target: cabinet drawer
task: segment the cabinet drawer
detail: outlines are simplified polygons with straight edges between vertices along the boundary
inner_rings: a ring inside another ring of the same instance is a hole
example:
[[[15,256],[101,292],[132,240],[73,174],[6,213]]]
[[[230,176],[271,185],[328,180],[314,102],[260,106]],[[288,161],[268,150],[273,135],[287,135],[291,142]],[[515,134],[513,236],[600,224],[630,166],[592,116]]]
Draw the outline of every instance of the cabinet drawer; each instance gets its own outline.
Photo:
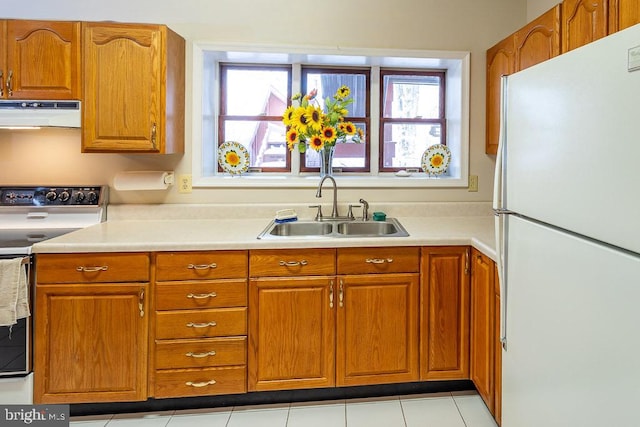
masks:
[[[36,255],[37,277],[37,283],[62,283],[113,282],[149,282],[149,255],[145,253],[103,253],[81,254],[73,254],[40,254]]]
[[[190,338],[241,335],[246,335],[247,331],[247,308],[226,308],[222,309],[191,310],[156,312],[156,339],[162,339]]]
[[[418,247],[376,247],[374,248],[342,248],[338,249],[337,262],[337,274],[359,274],[380,273],[419,272],[419,257],[420,251]]]
[[[246,393],[246,367],[242,366],[235,367],[176,370],[157,371],[155,375],[155,398],[161,398],[215,395],[221,394]]]
[[[322,275],[330,275],[335,274],[335,249],[285,249],[283,250],[255,250],[250,252],[250,277],[287,276]]]
[[[172,310],[206,308],[230,307],[243,306],[247,306],[247,280],[229,279],[224,279],[216,281],[163,282],[156,283],[156,310]]]
[[[231,337],[229,338],[217,338],[194,340],[176,340],[158,341],[156,344],[156,369],[168,369],[242,365],[246,364],[246,337]]]
[[[227,278],[243,278],[247,276],[247,251],[201,251],[193,252],[158,253],[156,257],[156,281],[182,280],[193,280]]]

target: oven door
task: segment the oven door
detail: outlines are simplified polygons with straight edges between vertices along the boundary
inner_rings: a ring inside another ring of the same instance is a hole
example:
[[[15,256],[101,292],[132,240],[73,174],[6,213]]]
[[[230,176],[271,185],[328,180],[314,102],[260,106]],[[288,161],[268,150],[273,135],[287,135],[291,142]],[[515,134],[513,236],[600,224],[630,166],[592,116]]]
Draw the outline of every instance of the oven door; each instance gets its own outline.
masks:
[[[25,259],[24,269],[26,269],[29,291],[29,297],[31,316],[22,319],[18,319],[17,323],[11,326],[0,326],[0,377],[15,376],[25,376],[32,372],[32,358],[33,296],[33,255],[17,254],[12,255],[2,254],[0,259],[7,259],[20,257]]]

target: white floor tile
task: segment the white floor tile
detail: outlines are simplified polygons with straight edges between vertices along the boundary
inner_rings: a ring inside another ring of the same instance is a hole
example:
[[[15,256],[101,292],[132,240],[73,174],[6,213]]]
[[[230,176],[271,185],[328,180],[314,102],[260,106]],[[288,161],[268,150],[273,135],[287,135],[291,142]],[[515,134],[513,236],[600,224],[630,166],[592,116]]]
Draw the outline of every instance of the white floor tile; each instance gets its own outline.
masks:
[[[166,427],[191,427],[195,426],[218,427],[226,427],[232,412],[232,407],[226,408],[209,408],[185,410],[179,410],[174,413]]]
[[[165,411],[163,412],[150,412],[138,413],[116,414],[107,424],[108,427],[165,427],[169,421],[174,411]]]
[[[467,427],[497,427],[497,425],[491,414],[480,396],[476,392],[470,391],[463,392],[456,392],[452,393],[455,402],[464,420]]]
[[[79,416],[71,417],[70,422],[70,426],[77,427],[104,427],[109,421],[113,416],[111,413],[106,415],[97,415]]]
[[[346,406],[345,401],[340,401],[306,402],[292,403],[289,413],[287,427],[346,427]]]
[[[385,398],[383,399],[368,399],[348,400],[346,404],[347,426],[350,427],[405,427],[405,423],[399,398]]]
[[[275,405],[259,405],[253,406],[235,407],[232,412],[226,427],[286,427],[289,410],[289,404],[277,404]]]
[[[399,399],[401,403],[407,427],[465,427],[463,419],[450,393],[434,393],[429,394],[410,396],[404,396]]]

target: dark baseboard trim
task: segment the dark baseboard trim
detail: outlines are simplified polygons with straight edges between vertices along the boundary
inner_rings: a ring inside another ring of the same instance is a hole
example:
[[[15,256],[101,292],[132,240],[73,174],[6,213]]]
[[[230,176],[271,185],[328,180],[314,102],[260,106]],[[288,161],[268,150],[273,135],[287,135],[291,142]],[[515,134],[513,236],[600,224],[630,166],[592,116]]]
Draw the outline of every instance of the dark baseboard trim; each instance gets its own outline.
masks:
[[[70,405],[70,415],[74,416],[125,413],[162,411],[252,405],[294,402],[332,400],[429,393],[475,390],[473,383],[468,380],[457,380],[455,381],[432,381],[366,386],[330,388],[260,392],[252,392],[240,394],[181,398],[159,399],[150,399],[139,402],[90,403],[74,404]]]

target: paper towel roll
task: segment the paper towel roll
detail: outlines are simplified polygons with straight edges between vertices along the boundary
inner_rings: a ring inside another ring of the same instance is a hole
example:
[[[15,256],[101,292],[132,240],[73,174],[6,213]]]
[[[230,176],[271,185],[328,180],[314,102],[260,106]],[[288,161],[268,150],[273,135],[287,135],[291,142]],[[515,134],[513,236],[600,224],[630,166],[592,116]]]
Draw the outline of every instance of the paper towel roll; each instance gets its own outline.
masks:
[[[117,173],[113,181],[114,189],[119,191],[140,190],[164,190],[173,184],[173,172],[161,171],[130,171]]]

